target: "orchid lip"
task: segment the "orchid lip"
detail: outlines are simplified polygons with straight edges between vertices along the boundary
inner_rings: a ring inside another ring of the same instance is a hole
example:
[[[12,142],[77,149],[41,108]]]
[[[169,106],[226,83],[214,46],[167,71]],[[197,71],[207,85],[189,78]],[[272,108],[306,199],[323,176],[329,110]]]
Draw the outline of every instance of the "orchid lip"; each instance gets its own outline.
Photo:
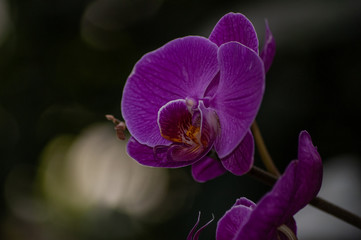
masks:
[[[165,146],[165,150],[160,146],[156,146],[155,154],[161,149],[161,151],[167,151],[167,159],[171,161],[187,161],[199,159],[207,154],[213,146],[214,141],[217,135],[219,126],[218,118],[215,112],[211,109],[206,108],[202,100],[196,100],[192,98],[185,98],[171,101],[161,107],[158,113],[158,123],[161,136],[169,141],[173,142],[170,146]]]
[[[183,143],[187,145],[199,144],[201,143],[200,139],[201,117],[199,113],[194,110],[194,105],[195,103],[193,99],[189,99],[185,100],[175,101],[170,101],[160,109],[159,113],[158,122],[160,129],[160,133],[162,137],[170,141],[177,143]]]

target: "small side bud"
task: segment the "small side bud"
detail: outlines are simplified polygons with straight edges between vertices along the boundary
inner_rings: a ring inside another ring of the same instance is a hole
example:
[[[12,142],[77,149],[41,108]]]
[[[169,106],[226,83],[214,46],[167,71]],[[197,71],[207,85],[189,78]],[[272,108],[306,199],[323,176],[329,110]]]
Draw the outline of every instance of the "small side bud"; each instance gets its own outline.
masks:
[[[126,124],[123,122],[117,119],[112,115],[106,115],[104,116],[108,119],[106,120],[112,121],[115,126],[114,128],[116,132],[117,136],[120,140],[125,140],[125,136]]]

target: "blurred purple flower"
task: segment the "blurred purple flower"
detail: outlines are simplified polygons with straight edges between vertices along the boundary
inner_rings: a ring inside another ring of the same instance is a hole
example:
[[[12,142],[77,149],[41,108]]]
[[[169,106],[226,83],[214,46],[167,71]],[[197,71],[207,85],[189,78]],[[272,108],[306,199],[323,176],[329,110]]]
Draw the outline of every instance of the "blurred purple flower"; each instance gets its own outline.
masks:
[[[302,131],[299,137],[298,159],[291,162],[283,174],[279,179],[271,191],[260,200],[257,205],[245,198],[238,199],[234,205],[218,222],[216,240],[234,240],[243,239],[252,240],[267,239],[272,240],[285,239],[293,239],[286,237],[286,234],[296,234],[296,226],[293,215],[305,206],[316,196],[320,189],[322,180],[322,162],[317,150],[313,145],[310,135],[306,131]]]
[[[227,170],[237,175],[242,175],[250,169],[253,163],[254,146],[253,137],[249,129],[257,114],[264,92],[264,65],[273,58],[268,53],[261,59],[258,54],[258,41],[256,33],[250,21],[241,14],[231,13],[226,15],[219,21],[210,35],[209,39],[197,36],[190,36],[173,40],[162,47],[143,56],[136,64],[124,87],[123,96],[121,106],[124,119],[132,136],[129,141],[127,147],[129,155],[142,164],[148,166],[173,168],[192,165],[192,176],[200,182],[209,180],[222,174]],[[216,153],[219,157],[211,158],[212,153]]]

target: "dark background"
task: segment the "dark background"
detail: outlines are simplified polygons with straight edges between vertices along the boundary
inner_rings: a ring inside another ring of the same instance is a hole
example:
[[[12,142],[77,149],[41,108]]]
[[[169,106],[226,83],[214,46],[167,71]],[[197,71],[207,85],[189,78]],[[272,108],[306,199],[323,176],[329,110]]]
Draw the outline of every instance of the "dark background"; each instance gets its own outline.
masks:
[[[361,1],[235,1],[195,0],[99,0],[95,1],[79,0],[0,0],[0,213],[1,239],[185,239],[196,219],[198,211],[202,212],[201,224],[207,222],[213,213],[216,220],[201,234],[201,239],[213,239],[217,221],[238,197],[246,196],[256,202],[269,189],[248,176],[238,177],[227,174],[215,180],[202,184],[193,182],[188,168],[167,171],[169,178],[169,197],[164,204],[146,216],[135,218],[118,208],[111,208],[98,205],[79,211],[52,203],[44,191],[43,164],[44,152],[52,140],[62,136],[68,136],[73,140],[82,135],[91,125],[102,123],[111,131],[113,126],[105,120],[104,115],[109,113],[121,118],[120,105],[123,86],[135,63],[142,55],[159,47],[172,39],[188,35],[208,36],[216,22],[225,14],[231,11],[244,13],[254,24],[262,46],[264,31],[264,19],[267,18],[277,44],[275,60],[267,76],[266,92],[257,120],[267,145],[279,168],[283,170],[289,161],[297,157],[298,133],[307,128],[325,163],[330,158],[344,154],[353,155],[360,163],[361,131],[360,121],[361,105],[360,97],[361,85]],[[53,185],[65,199],[73,197],[64,192]],[[262,166],[256,154],[256,164]]]

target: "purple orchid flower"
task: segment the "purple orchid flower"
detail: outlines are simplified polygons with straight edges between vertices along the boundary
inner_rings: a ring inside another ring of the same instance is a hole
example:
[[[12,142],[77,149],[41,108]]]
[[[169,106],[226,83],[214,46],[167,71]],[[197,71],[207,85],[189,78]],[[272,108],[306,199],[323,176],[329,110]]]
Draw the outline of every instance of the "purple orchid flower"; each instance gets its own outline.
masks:
[[[314,147],[310,136],[306,131],[302,131],[299,136],[298,159],[291,162],[283,174],[279,179],[271,191],[260,200],[257,205],[245,198],[238,199],[234,205],[218,222],[216,237],[217,240],[233,240],[244,239],[251,240],[268,239],[273,240],[284,239],[296,239],[296,226],[293,215],[305,206],[316,196],[320,189],[322,180],[322,162],[316,147]]]
[[[274,53],[274,42],[271,34],[266,35],[272,40],[266,42],[264,49],[268,49],[261,58],[258,54],[258,41],[256,33],[250,21],[241,14],[229,13],[218,22],[208,39],[203,37],[195,36],[190,36],[173,40],[162,47],[143,56],[136,64],[124,87],[123,96],[121,106],[124,119],[132,136],[129,141],[127,148],[129,155],[140,163],[148,166],[173,168],[192,165],[192,175],[198,181],[202,182],[217,177],[228,170],[234,174],[241,175],[249,171],[253,163],[254,145],[250,127],[254,120],[260,106],[264,91],[265,79],[265,67],[271,64]],[[217,157],[211,157],[212,153],[216,153]]]

